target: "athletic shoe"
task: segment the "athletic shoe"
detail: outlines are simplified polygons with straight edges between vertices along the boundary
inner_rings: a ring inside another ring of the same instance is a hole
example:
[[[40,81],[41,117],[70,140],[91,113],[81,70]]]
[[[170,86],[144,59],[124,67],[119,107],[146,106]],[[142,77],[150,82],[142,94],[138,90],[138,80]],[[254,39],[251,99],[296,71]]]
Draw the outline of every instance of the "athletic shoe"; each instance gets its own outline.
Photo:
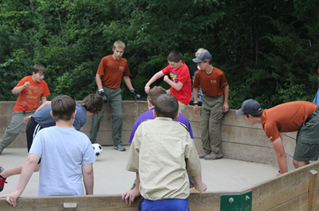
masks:
[[[4,178],[0,175],[0,191],[1,193],[4,188],[4,184],[7,183],[5,178]],[[0,173],[4,170],[4,168],[0,166]]]
[[[205,156],[204,159],[207,160],[212,160],[219,159],[223,157],[223,154],[222,153],[218,154],[218,155],[212,152],[213,153],[209,153],[211,154]]]
[[[120,151],[126,151],[126,148],[122,145],[120,144],[116,146],[113,146],[113,149]]]
[[[199,158],[202,159],[204,159],[204,157],[210,154],[210,151],[208,151],[204,150],[204,152],[199,154]]]

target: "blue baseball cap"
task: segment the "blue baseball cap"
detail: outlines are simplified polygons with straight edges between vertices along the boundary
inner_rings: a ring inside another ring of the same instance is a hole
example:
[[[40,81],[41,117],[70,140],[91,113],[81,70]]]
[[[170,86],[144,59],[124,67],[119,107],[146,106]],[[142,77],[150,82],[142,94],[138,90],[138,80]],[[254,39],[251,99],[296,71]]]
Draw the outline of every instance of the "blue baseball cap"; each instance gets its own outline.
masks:
[[[251,115],[259,113],[259,112],[263,110],[262,109],[258,101],[257,101],[253,99],[247,99],[249,100],[245,100],[242,104],[240,109],[236,110],[236,115],[241,115],[245,113],[246,114],[251,114]]]

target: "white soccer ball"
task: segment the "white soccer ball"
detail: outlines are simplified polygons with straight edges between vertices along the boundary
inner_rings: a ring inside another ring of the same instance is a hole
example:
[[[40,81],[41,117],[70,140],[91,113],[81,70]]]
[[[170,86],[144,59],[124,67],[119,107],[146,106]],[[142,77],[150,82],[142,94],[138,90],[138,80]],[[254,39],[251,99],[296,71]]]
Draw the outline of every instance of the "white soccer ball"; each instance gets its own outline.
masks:
[[[95,144],[92,144],[93,149],[96,156],[98,156],[102,153],[103,149],[101,145],[97,143],[93,143]]]

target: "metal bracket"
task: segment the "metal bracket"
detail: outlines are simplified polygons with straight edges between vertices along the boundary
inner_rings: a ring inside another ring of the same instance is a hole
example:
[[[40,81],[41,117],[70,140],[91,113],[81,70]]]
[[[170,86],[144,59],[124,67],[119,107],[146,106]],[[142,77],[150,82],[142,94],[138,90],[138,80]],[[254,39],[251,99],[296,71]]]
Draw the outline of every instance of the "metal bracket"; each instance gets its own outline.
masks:
[[[222,195],[221,198],[221,202],[220,211],[251,211],[252,209],[252,192],[250,191],[248,192],[243,194],[235,195]]]
[[[74,203],[63,203],[63,211],[75,211],[77,207],[77,203],[72,202]]]

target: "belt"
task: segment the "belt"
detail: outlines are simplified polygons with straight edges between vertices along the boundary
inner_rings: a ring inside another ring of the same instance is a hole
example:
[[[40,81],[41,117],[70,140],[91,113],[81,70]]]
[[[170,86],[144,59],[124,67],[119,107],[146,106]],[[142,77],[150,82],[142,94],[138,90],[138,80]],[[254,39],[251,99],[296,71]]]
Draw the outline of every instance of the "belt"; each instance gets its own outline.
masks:
[[[310,114],[305,122],[307,122],[314,118],[316,115],[314,113],[318,114],[319,112],[319,108],[318,108],[311,114]]]

